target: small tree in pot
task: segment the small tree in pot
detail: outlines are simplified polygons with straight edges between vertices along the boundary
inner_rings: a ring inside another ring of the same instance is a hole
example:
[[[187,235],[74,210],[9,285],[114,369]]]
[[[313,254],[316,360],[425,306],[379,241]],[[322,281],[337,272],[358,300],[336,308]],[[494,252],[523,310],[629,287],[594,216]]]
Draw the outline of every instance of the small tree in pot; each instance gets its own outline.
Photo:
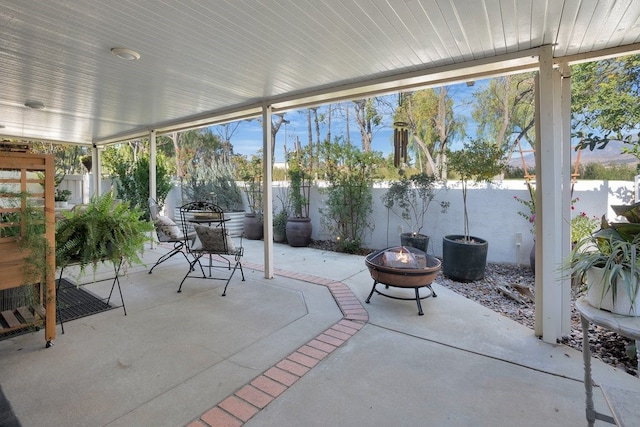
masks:
[[[244,224],[244,235],[247,239],[256,240],[262,239],[263,235],[263,204],[262,173],[262,161],[261,154],[258,155],[254,154],[249,161],[246,157],[237,157],[235,161],[239,176],[243,180],[244,190],[246,195],[249,212],[245,213]]]
[[[443,238],[443,274],[454,280],[464,282],[479,280],[484,277],[488,247],[488,241],[470,235],[467,199],[469,182],[491,182],[494,177],[502,172],[505,166],[504,151],[496,144],[480,140],[473,140],[464,144],[462,150],[455,151],[447,150],[447,170],[456,174],[461,183],[463,200],[463,213],[464,235],[448,235]]]
[[[403,174],[399,181],[394,181],[382,198],[384,206],[403,220],[410,230],[401,234],[401,245],[406,246],[411,246],[427,252],[429,235],[421,234],[431,202],[435,201],[440,204],[441,212],[446,212],[450,202],[434,200],[441,189],[437,187],[438,181],[434,176],[419,172],[408,177]]]
[[[291,209],[291,215],[288,219],[286,227],[286,234],[289,245],[295,247],[299,247],[308,246],[311,241],[312,227],[309,216],[310,208],[310,193],[312,177],[311,172],[311,148],[308,146],[301,147],[292,152],[288,153],[287,160],[288,169],[287,173],[290,181],[290,186],[288,196]]]

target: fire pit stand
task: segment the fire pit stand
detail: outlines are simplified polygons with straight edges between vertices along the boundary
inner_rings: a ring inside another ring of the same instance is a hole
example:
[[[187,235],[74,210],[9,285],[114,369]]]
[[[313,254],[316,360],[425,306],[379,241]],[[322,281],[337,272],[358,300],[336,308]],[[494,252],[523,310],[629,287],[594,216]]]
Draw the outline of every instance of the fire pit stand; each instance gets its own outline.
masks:
[[[414,298],[399,297],[383,293],[376,288],[377,284],[383,284],[387,288],[391,287],[406,288],[415,288],[415,300],[418,307],[418,315],[424,315],[421,303],[421,299],[437,296],[430,285],[440,271],[441,263],[437,258],[426,254],[422,251],[414,248],[401,246],[389,248],[368,255],[364,260],[374,281],[372,289],[365,302],[369,304],[374,292],[389,298],[401,300],[413,300]],[[419,292],[421,288],[426,288],[430,291],[428,295],[421,297]]]

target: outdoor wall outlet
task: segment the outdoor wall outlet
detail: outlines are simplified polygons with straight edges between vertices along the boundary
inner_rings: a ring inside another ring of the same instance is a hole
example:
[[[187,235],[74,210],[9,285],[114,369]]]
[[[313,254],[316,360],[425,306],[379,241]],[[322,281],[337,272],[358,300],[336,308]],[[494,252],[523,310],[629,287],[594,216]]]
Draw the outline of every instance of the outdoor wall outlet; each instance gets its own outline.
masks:
[[[521,246],[523,242],[523,237],[522,233],[519,232],[515,234],[515,242],[516,246]]]

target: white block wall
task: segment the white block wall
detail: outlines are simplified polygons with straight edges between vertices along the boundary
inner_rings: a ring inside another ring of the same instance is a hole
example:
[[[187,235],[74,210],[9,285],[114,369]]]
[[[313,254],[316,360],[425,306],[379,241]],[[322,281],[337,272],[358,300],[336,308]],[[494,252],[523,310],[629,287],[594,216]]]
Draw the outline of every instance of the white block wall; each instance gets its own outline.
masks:
[[[488,262],[528,265],[530,252],[533,244],[533,236],[530,232],[530,224],[517,213],[527,208],[515,200],[514,195],[527,200],[529,195],[523,180],[507,180],[491,184],[482,184],[469,187],[468,204],[471,234],[489,241]],[[600,217],[605,213],[610,220],[615,217],[609,205],[620,204],[629,204],[634,202],[634,183],[630,181],[596,181],[582,180],[575,183],[573,197],[579,199],[574,206],[573,216],[583,212],[590,216]],[[451,234],[463,234],[463,222],[462,198],[459,182],[448,183],[448,189],[439,194],[438,199],[449,201],[450,207],[447,213],[441,213],[437,202],[431,205],[428,218],[422,232],[431,236],[429,252],[437,256],[442,256],[442,237]],[[387,185],[380,182],[373,187],[373,213],[371,219],[374,229],[365,239],[364,246],[375,249],[399,245],[399,233],[408,230],[400,218],[388,212],[381,202],[381,198],[386,191]],[[311,195],[311,216],[313,228],[312,238],[316,240],[329,240],[338,237],[329,235],[321,226],[321,217],[318,210],[323,206],[324,195],[314,186]],[[172,216],[181,203],[181,193],[179,187],[174,187],[168,195],[164,210],[166,215]],[[274,208],[279,209],[282,205],[280,199],[286,200],[287,183],[273,182]],[[69,186],[72,191],[80,188],[79,184]],[[77,200],[82,197],[74,193],[71,200]],[[103,183],[103,188],[109,189],[110,183]],[[520,234],[522,245],[518,244]]]

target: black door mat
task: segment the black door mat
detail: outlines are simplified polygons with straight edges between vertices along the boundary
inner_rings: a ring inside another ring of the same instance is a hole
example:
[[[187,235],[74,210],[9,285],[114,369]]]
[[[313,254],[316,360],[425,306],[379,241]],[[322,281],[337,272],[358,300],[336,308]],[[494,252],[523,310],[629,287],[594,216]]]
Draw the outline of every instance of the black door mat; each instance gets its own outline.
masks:
[[[57,291],[57,323],[69,321],[110,310],[117,307],[106,302],[104,298],[99,298],[89,291],[77,286],[72,281],[62,278]]]
[[[66,322],[95,314],[117,308],[117,306],[107,303],[104,298],[97,297],[89,291],[77,286],[72,282],[63,278],[57,290],[57,306],[56,323]],[[36,331],[43,325],[39,324],[20,328],[0,334],[0,340],[1,340]],[[27,323],[18,313],[16,316],[21,323]]]

